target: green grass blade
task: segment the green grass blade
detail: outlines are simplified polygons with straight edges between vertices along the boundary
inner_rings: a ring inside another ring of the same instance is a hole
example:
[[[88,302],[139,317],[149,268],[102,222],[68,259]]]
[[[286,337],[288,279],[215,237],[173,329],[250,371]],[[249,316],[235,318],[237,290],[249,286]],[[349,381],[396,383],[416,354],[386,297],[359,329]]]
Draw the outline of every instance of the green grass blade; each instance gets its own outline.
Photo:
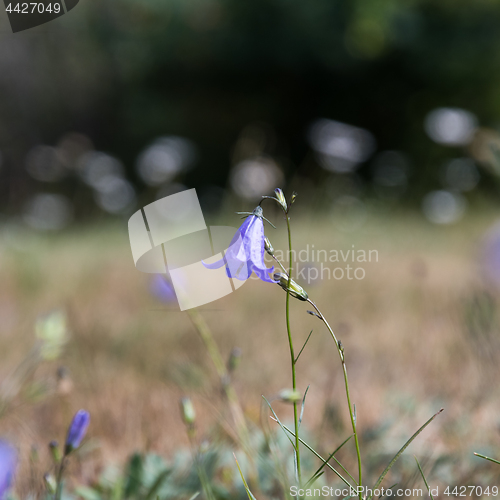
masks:
[[[305,488],[309,488],[308,487],[313,485],[315,481],[319,479],[325,472],[324,470],[312,476],[310,480],[306,483]]]
[[[322,464],[313,475],[310,480],[306,483],[306,488],[310,483],[313,484],[311,482],[317,476],[332,458],[336,461],[339,466],[344,470],[354,482],[357,486],[357,482],[352,476],[334,456],[353,436],[351,435],[333,451],[330,455]]]
[[[403,446],[394,457],[386,468],[382,473],[377,481],[375,485],[372,489],[374,490],[378,488],[381,483],[396,461],[398,460],[401,455],[416,437],[443,411],[441,408],[437,413],[433,415],[430,419],[417,430]],[[372,495],[366,500],[370,500],[374,497]]]
[[[500,465],[500,461],[497,460],[490,457],[488,457],[484,455],[474,452],[474,455],[480,457],[484,459]]]
[[[189,500],[195,500],[200,494],[200,492],[195,493],[192,497],[191,496]]]
[[[305,401],[310,385],[307,386],[309,387],[307,387],[302,400],[300,416],[299,421],[299,428],[300,426],[302,421],[305,405]]]
[[[424,473],[420,464],[416,456],[414,456],[415,459],[419,470],[426,487],[429,493],[431,500],[434,500],[434,498],[432,494],[428,483],[425,477]]]
[[[299,358],[310,338],[313,332],[313,330],[312,329],[304,344],[300,351],[296,357],[294,361],[295,365],[296,364]]]
[[[145,500],[152,500],[156,495],[158,490],[161,486],[163,482],[170,473],[170,470],[166,470],[159,474],[157,478],[145,497]]]
[[[241,469],[238,461],[235,454],[233,453],[234,458],[236,462],[239,472],[245,488],[249,500],[256,500],[255,496],[252,494],[247,484]]]
[[[318,458],[329,468],[348,486],[355,489],[333,466],[327,462],[326,462],[324,458],[302,439],[299,436],[299,441],[310,451]],[[294,438],[296,436],[295,435],[292,430],[285,426],[281,426],[285,429],[284,430],[291,434]],[[356,481],[355,484],[357,484]]]
[[[286,427],[284,426],[283,425],[277,416],[268,400],[264,397],[266,396],[262,396],[264,400],[265,400],[274,416],[275,420],[280,426],[283,431],[288,438],[293,447],[293,448],[295,451],[296,452],[295,444],[291,438],[288,435],[286,431]]]

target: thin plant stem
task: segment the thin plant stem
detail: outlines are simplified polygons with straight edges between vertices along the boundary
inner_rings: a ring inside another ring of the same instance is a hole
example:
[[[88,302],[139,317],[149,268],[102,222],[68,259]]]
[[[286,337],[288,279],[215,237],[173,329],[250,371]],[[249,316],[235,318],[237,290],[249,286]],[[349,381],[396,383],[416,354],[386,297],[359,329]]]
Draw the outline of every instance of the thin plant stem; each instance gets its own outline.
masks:
[[[236,427],[236,431],[240,440],[247,449],[249,445],[249,436],[243,412],[234,388],[230,382],[230,375],[220,353],[219,349],[207,324],[201,314],[195,309],[189,309],[187,312],[190,319],[195,327],[201,338],[214,365],[221,382],[222,387],[229,403],[230,410]]]
[[[54,500],[59,500],[61,499],[63,484],[63,479],[64,467],[66,459],[66,452],[61,459],[61,460],[59,468],[56,479],[56,490],[54,496]]]
[[[291,331],[289,306],[290,298],[290,290],[292,266],[292,246],[290,220],[286,210],[284,210],[287,224],[289,251],[289,261],[288,280],[286,300],[286,321],[291,360],[292,380],[293,391],[296,392],[296,362]],[[295,442],[295,453],[297,474],[299,485],[302,485],[301,474],[300,447],[299,428],[299,422],[297,402],[295,400],[293,404],[294,414]]]
[[[250,465],[249,480],[254,490],[258,488],[258,473],[250,440],[250,436],[243,411],[237,395],[231,382],[231,377],[210,329],[203,317],[195,308],[186,311],[191,321],[195,327],[206,348],[218,375],[224,392],[228,402],[229,407],[234,423],[237,437],[249,460]]]
[[[279,264],[279,265],[284,272],[288,274],[288,272],[280,261],[280,260],[276,258],[274,254],[270,256]]]
[[[306,300],[312,305],[330,333],[334,341],[337,348],[342,365],[344,376],[345,388],[347,400],[351,422],[355,444],[358,464],[358,474],[359,476],[358,485],[362,487],[362,469],[361,456],[355,418],[350,395],[346,364],[343,349],[331,327],[326,319],[315,303],[310,299]],[[359,494],[359,499],[362,500],[362,491],[360,487]]]
[[[196,430],[192,427],[187,429],[187,432],[193,457],[200,481],[207,500],[215,500],[210,483],[205,470],[200,451],[196,442]]]

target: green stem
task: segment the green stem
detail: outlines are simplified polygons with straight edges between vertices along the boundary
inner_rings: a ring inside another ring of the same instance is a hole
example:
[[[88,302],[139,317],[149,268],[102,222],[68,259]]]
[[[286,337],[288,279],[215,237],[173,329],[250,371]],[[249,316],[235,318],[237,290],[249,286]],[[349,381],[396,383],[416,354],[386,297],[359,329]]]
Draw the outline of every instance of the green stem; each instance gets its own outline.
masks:
[[[198,447],[196,443],[196,433],[195,429],[191,427],[187,431],[189,440],[191,447],[193,457],[200,481],[203,490],[205,494],[206,500],[215,500],[213,492],[203,464],[202,457]]]
[[[318,314],[319,318],[323,321],[330,333],[334,341],[337,348],[343,369],[346,395],[355,443],[357,456],[359,477],[358,485],[362,487],[362,471],[361,456],[355,418],[351,401],[345,359],[343,350],[331,327],[317,306],[312,300],[308,299],[308,301],[314,308]],[[362,500],[362,492],[360,487],[359,499]]]
[[[249,436],[243,412],[236,393],[230,381],[230,376],[221,355],[217,345],[207,324],[199,312],[195,308],[187,310],[188,315],[204,343],[210,357],[214,365],[221,382],[222,387],[228,400],[231,413],[236,427],[236,431],[243,446],[248,450],[249,448]]]
[[[288,282],[286,300],[286,321],[291,360],[292,380],[293,391],[296,392],[296,364],[293,343],[291,332],[289,307],[290,297],[290,290],[292,267],[292,246],[290,221],[287,213],[284,209],[287,224],[289,251],[289,259]],[[298,409],[297,402],[293,402],[294,414],[295,442],[296,461],[298,481],[300,486],[302,484],[301,475],[300,449],[299,426]]]
[[[219,348],[213,337],[211,330],[200,313],[195,309],[190,309],[186,311],[202,340],[213,363],[221,382],[222,387],[228,402],[229,410],[232,416],[234,423],[237,437],[249,460],[250,465],[249,476],[249,480],[254,490],[258,490],[258,471],[255,464],[254,455],[250,439],[250,435],[242,408],[234,387],[231,382],[231,377],[221,355]]]
[[[54,497],[54,500],[61,500],[63,482],[62,480],[63,478],[64,466],[66,458],[66,454],[65,453],[61,460],[59,469],[57,474],[56,483],[56,489]]]

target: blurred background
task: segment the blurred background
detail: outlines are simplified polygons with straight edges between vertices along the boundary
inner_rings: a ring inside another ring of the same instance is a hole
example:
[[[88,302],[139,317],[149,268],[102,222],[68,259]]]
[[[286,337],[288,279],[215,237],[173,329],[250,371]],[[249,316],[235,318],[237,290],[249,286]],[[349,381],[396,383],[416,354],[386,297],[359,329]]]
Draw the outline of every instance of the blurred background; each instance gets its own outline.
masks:
[[[485,450],[500,457],[498,373],[500,354],[500,229],[496,225],[500,208],[500,5],[492,0],[412,0],[290,1],[182,0],[82,0],[71,12],[45,25],[12,35],[5,12],[0,12],[0,368],[3,406],[0,431],[23,450],[23,475],[18,491],[30,491],[48,461],[47,441],[60,435],[72,413],[82,406],[92,411],[91,439],[76,473],[79,482],[90,485],[108,462],[120,464],[135,450],[152,451],[170,457],[187,444],[177,400],[188,392],[199,409],[201,433],[209,436],[218,415],[217,377],[189,319],[151,291],[150,277],[135,270],[127,237],[127,218],[146,204],[184,189],[196,188],[208,224],[240,225],[235,210],[252,210],[261,196],[278,187],[300,193],[293,210],[296,248],[378,250],[378,261],[365,264],[366,279],[309,282],[311,295],[332,322],[348,353],[352,390],[373,472],[380,469],[378,457],[396,449],[441,405],[448,409],[417,450],[439,461],[441,481],[469,480],[477,467],[471,452]],[[234,346],[243,349],[236,385],[248,419],[259,426],[262,394],[271,395],[290,385],[282,290],[253,282],[202,311],[226,359]],[[348,431],[339,369],[327,333],[295,303],[297,343],[316,327],[299,369],[300,390],[312,383],[305,423],[327,451]],[[276,248],[287,248],[283,220],[270,204],[264,210],[279,230],[266,229]],[[55,335],[58,348],[50,355],[38,352],[34,363],[29,350]],[[28,458],[35,448],[42,458],[35,468]],[[290,417],[289,405],[278,409]]]
[[[345,195],[378,204],[422,207],[430,220],[459,219],[466,205],[495,200],[497,194],[491,174],[492,148],[500,144],[498,131],[500,58],[499,9],[494,1],[415,1],[402,4],[393,0],[341,2],[317,0],[312,3],[265,1],[244,5],[229,0],[147,1],[122,0],[115,2],[85,0],[73,12],[47,24],[14,35],[10,34],[6,14],[2,13],[0,97],[1,209],[8,217],[19,216],[38,229],[58,229],[73,223],[129,212],[175,189],[178,184],[197,188],[206,208],[217,209],[221,199],[230,193],[242,198],[256,198],[277,184],[322,189],[329,203]]]

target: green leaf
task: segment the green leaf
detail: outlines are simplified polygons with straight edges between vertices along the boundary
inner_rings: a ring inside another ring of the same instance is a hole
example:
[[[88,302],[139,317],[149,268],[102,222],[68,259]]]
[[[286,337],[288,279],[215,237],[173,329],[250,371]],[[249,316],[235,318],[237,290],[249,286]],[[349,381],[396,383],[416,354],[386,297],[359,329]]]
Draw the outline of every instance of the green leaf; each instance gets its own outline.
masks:
[[[401,455],[416,437],[437,417],[444,409],[440,409],[437,413],[433,415],[430,419],[417,430],[403,446],[394,457],[386,468],[382,473],[377,481],[375,485],[372,489],[374,490],[378,488],[381,483],[396,461],[398,460]],[[372,495],[366,500],[370,500],[374,497]]]
[[[415,459],[419,470],[423,480],[426,486],[430,496],[431,500],[434,500],[434,498],[432,494],[428,483],[426,479],[420,464],[416,456],[414,456]]]
[[[321,471],[319,474],[315,474],[307,483],[305,486],[306,488],[313,485],[319,478],[320,477],[323,475],[325,471]]]
[[[143,476],[144,470],[143,459],[141,455],[136,453],[131,457],[128,468],[127,481],[125,488],[124,497],[127,498],[133,497],[137,497],[143,482]]]
[[[351,484],[332,466],[320,455],[309,445],[302,439],[299,436],[299,441],[310,451],[318,458],[329,468],[348,486],[351,488],[353,488]],[[292,430],[285,426],[282,426],[284,430],[285,430],[289,433],[294,437],[295,437],[295,435]],[[343,446],[347,440],[341,445]],[[356,481],[355,484],[357,484]]]
[[[256,500],[255,496],[252,494],[247,484],[241,469],[238,461],[235,454],[233,453],[234,458],[236,462],[238,469],[244,485],[249,500]]]
[[[295,451],[296,452],[295,444],[292,440],[288,435],[286,431],[286,427],[284,426],[283,425],[277,416],[268,400],[264,397],[266,396],[262,396],[264,400],[265,400],[274,416],[276,421],[280,426],[284,432],[286,436],[287,436]]]
[[[474,452],[474,455],[482,458],[492,462],[500,465],[500,461],[497,460],[490,457],[488,457],[484,455]]]
[[[309,340],[313,332],[313,330],[312,329],[304,344],[294,361],[294,364],[296,364],[300,356]]]
[[[170,473],[172,471],[168,470],[164,471],[158,475],[155,481],[148,492],[145,498],[145,500],[152,500],[155,496],[157,493],[163,482]]]
[[[317,479],[318,475],[327,464],[333,458],[337,463],[349,476],[353,480],[356,485],[358,485],[357,481],[353,477],[334,456],[338,452],[353,436],[351,435],[340,445],[331,453],[328,459],[324,460],[322,464],[313,475],[310,480],[306,483],[306,487],[312,483],[312,481]]]
[[[305,403],[306,396],[310,387],[310,385],[307,386],[309,387],[307,387],[302,400],[300,416],[299,421],[299,427],[300,427],[302,420],[304,411]]]
[[[85,500],[101,500],[101,496],[97,491],[92,488],[84,486],[79,486],[75,488],[75,494],[81,497]]]

